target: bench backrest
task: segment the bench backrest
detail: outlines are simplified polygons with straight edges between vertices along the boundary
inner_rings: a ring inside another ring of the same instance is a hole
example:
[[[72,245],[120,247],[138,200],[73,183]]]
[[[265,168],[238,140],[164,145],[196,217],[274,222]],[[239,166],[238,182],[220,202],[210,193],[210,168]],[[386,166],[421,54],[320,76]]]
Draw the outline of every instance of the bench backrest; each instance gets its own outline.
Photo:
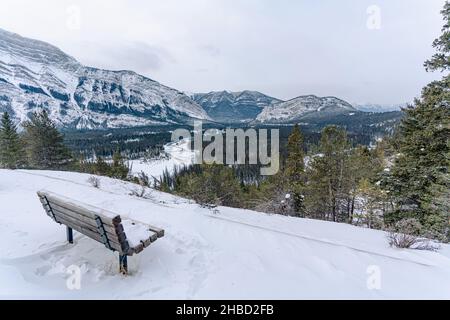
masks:
[[[120,216],[102,209],[76,202],[68,198],[63,197],[47,191],[39,191],[38,196],[47,214],[58,223],[63,224],[103,244],[108,248],[114,251],[118,251],[121,255],[126,255],[130,254],[130,248]]]

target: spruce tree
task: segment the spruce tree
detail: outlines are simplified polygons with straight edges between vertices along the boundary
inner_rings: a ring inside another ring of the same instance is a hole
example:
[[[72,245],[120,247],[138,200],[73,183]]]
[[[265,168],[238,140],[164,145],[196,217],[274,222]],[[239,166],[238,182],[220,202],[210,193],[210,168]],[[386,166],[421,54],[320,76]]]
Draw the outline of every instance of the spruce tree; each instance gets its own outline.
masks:
[[[304,139],[302,134],[298,125],[295,125],[290,136],[289,136],[287,145],[288,153],[285,170],[285,176],[288,184],[288,188],[293,202],[294,210],[297,214],[302,216],[304,213],[304,184],[305,177],[304,168]]]
[[[427,71],[448,71],[450,66],[450,6],[450,2],[447,0],[441,13],[444,19],[444,25],[442,29],[442,35],[433,42],[433,46],[437,51],[432,58],[426,61],[424,65]]]
[[[22,142],[17,131],[17,127],[12,121],[8,113],[5,112],[1,118],[0,127],[0,165],[7,168],[11,169],[15,169],[21,167],[25,162],[25,155],[23,147]]]
[[[34,167],[40,169],[59,169],[68,165],[72,158],[68,149],[63,142],[64,141],[63,136],[57,129],[54,123],[49,117],[47,112],[45,110],[33,113],[29,121],[27,121],[22,125],[25,129],[25,135],[26,147],[30,164]]]
[[[431,237],[441,238],[449,235],[449,217],[448,206],[443,204],[450,200],[441,201],[442,197],[450,187],[449,167],[450,163],[450,149],[449,145],[450,129],[450,80],[448,72],[450,68],[450,4],[446,1],[443,13],[445,21],[442,36],[433,43],[438,52],[424,64],[428,71],[440,71],[446,73],[441,81],[434,81],[424,88],[420,99],[416,99],[414,105],[404,109],[405,115],[400,125],[396,143],[399,153],[390,174],[384,182],[385,188],[389,191],[396,208],[386,217],[388,223],[392,224],[400,220],[408,218],[414,218],[420,221],[427,231],[432,231]]]

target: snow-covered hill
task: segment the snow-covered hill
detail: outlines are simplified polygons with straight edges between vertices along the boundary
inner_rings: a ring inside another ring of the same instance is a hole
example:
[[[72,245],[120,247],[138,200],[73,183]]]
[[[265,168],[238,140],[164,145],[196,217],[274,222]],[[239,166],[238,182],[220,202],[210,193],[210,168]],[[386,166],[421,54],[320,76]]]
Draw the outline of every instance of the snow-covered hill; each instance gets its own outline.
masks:
[[[101,177],[100,189],[92,188],[87,181],[89,175],[66,172],[0,170],[0,298],[48,298],[65,299],[69,298],[154,299],[200,299],[233,298],[237,299],[304,298],[349,298],[366,299],[427,298],[450,299],[450,251],[448,245],[438,252],[424,252],[389,248],[383,232],[353,227],[348,225],[271,215],[238,209],[220,208],[216,213],[180,198],[150,190],[148,200],[128,195],[136,186],[129,183]],[[35,192],[41,189],[46,189],[89,204],[108,209],[130,218],[162,227],[166,230],[166,236],[160,239],[140,254],[129,258],[130,275],[126,277],[118,274],[118,257],[99,243],[75,232],[75,245],[66,244],[65,228],[55,223],[45,214]],[[82,275],[80,290],[69,290],[65,284],[69,276],[68,268],[73,265],[80,266]]]
[[[253,120],[258,116],[265,107],[274,103],[282,102],[281,100],[271,97],[256,91],[247,91],[236,92],[222,91],[218,92],[200,93],[192,94],[191,97],[204,108],[210,117],[219,122],[237,122]]]
[[[12,113],[19,122],[29,118],[30,113],[40,108],[46,108],[59,127],[63,127],[83,129],[128,127],[142,125],[176,123],[183,123],[193,118],[208,119],[206,112],[193,100],[181,92],[161,84],[131,71],[110,71],[86,67],[54,46],[44,42],[26,38],[0,29],[0,111],[7,111]]]
[[[349,115],[357,111],[352,105],[343,100],[333,97],[318,97],[314,95],[307,95],[298,97],[285,102],[276,103],[266,107],[264,109],[255,120],[258,122],[283,123],[290,123],[309,117],[330,117],[343,114],[347,114]]]
[[[355,108],[361,111],[368,112],[374,112],[378,113],[395,111],[399,111],[403,108],[404,108],[408,105],[407,103],[401,104],[383,105],[366,103],[368,104],[354,104]]]

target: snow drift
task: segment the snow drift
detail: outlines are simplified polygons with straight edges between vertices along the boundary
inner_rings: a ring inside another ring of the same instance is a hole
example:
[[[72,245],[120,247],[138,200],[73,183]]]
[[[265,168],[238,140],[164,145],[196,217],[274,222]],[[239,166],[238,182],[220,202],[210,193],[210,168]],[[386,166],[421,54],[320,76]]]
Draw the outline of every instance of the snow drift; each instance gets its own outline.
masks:
[[[359,299],[450,298],[450,251],[447,245],[436,253],[388,248],[385,233],[346,225],[280,216],[222,207],[214,213],[182,198],[149,190],[146,199],[128,195],[137,185],[102,177],[100,189],[93,188],[87,181],[90,175],[65,172],[0,170],[0,298],[81,299],[216,299],[223,298],[246,299],[275,299],[322,298],[327,299],[354,298]],[[166,236],[153,244],[142,253],[129,259],[130,276],[119,275],[117,256],[99,243],[75,232],[75,245],[66,244],[65,228],[53,222],[44,212],[36,195],[36,190],[46,189],[89,204],[116,212],[124,217],[155,225],[165,229]],[[70,290],[66,284],[69,275],[68,270],[72,265],[79,266],[82,276],[80,290]],[[374,269],[379,277],[379,287],[374,288],[370,284]]]

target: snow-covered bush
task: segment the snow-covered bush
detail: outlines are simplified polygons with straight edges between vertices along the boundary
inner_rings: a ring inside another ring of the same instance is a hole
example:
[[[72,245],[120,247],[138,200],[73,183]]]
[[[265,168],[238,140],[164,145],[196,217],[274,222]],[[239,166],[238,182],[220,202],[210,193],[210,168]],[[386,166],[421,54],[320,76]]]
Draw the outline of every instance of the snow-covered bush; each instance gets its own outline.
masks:
[[[398,222],[389,230],[388,237],[389,242],[390,246],[398,248],[406,248],[420,250],[435,250],[439,247],[433,242],[427,239],[422,236],[423,228],[421,224],[417,219],[411,218],[406,218],[408,219],[403,219]]]
[[[89,177],[87,181],[92,187],[96,188],[100,188],[100,180],[99,178],[95,176],[90,176],[92,177]]]

